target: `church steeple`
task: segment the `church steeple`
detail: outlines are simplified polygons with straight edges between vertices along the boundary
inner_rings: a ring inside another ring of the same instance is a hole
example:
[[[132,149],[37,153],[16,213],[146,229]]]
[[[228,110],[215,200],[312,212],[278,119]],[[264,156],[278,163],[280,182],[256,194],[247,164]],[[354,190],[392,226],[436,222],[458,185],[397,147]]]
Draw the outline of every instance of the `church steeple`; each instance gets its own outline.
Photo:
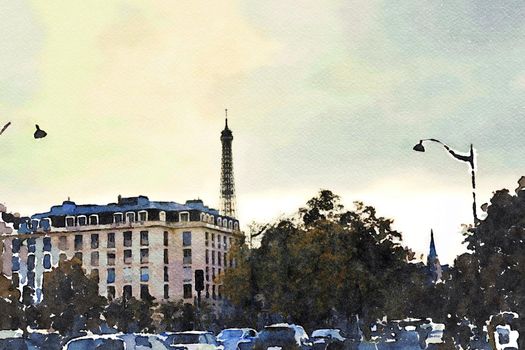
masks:
[[[439,261],[435,245],[433,230],[431,229],[429,253],[427,259],[427,266],[429,275],[432,283],[436,283],[437,281],[441,280],[442,274],[442,270],[441,265]]]
[[[225,128],[222,130],[220,139],[222,144],[221,180],[221,186],[220,193],[221,205],[220,210],[223,215],[234,217],[236,216],[236,207],[235,190],[233,170],[232,144],[233,138],[232,132],[228,126],[228,110],[225,108]]]

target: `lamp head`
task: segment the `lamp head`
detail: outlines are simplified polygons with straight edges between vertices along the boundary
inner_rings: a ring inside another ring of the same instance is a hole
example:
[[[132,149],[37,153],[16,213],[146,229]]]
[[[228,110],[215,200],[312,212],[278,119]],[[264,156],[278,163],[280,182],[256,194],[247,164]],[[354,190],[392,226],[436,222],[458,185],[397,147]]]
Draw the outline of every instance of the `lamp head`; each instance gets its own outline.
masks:
[[[425,149],[422,143],[422,140],[420,140],[418,144],[416,144],[413,148],[414,151],[421,152],[425,152]]]

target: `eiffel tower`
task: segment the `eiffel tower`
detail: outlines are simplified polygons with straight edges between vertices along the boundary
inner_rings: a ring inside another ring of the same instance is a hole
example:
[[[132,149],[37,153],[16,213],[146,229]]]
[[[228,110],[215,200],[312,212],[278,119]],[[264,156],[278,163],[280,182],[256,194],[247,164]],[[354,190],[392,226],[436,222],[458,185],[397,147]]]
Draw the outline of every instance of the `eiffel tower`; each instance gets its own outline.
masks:
[[[235,191],[233,167],[232,148],[233,135],[231,130],[228,127],[227,110],[226,108],[225,126],[224,130],[222,130],[220,139],[222,144],[221,180],[220,197],[220,210],[223,215],[235,218],[236,216],[236,204]]]

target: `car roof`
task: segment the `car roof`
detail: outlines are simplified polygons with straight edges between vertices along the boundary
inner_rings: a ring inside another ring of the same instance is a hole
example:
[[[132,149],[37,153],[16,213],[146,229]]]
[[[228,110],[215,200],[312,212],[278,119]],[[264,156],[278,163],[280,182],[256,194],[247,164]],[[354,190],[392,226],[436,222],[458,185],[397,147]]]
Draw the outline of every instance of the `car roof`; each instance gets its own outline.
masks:
[[[183,332],[179,332],[169,333],[172,334],[195,334],[200,335],[205,334],[209,334],[213,335],[214,334],[208,331],[181,331]]]

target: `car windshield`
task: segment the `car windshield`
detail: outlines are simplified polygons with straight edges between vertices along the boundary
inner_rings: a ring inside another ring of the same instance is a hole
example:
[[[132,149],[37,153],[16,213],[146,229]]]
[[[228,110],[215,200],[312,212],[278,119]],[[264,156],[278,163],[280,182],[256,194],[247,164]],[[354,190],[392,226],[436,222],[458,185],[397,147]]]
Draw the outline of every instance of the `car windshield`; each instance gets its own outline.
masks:
[[[293,329],[286,327],[268,327],[261,331],[259,338],[263,341],[274,339],[287,340],[294,340],[295,338],[295,333]]]
[[[175,344],[193,344],[204,343],[204,341],[200,341],[201,339],[199,334],[174,334],[172,343]]]
[[[82,339],[71,342],[66,349],[71,350],[89,350],[93,349],[100,350],[124,350],[124,344],[122,340],[118,339]]]
[[[242,330],[234,329],[225,329],[227,330],[223,330],[218,336],[219,339],[224,339],[241,338],[243,333]]]
[[[312,337],[337,337],[341,334],[339,334],[339,330],[331,329],[319,329],[321,330],[316,330],[312,333]]]

